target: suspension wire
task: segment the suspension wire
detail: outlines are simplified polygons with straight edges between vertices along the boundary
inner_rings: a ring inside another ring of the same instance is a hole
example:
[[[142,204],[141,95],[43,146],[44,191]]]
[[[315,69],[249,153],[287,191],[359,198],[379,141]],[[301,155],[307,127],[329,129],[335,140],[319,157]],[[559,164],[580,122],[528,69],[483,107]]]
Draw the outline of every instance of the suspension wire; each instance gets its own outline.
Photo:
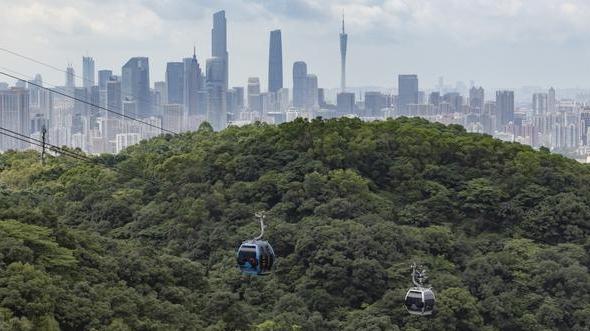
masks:
[[[260,235],[258,237],[254,238],[254,241],[262,239],[264,232],[265,227],[264,220],[266,216],[267,215],[263,212],[258,212],[254,215],[258,218],[259,218],[260,223],[261,231]]]
[[[61,95],[62,96],[87,105],[112,113],[127,119],[132,120],[137,122],[162,131],[175,135],[179,134],[171,130],[166,129],[133,117],[131,116],[114,111],[105,107],[100,106],[87,101],[67,94],[50,88],[45,87],[39,84],[35,83],[5,72],[0,70],[0,74],[16,80],[24,82],[55,94]]]
[[[34,81],[34,77],[31,76],[2,66],[0,66],[0,69],[4,70],[13,74],[18,75],[22,77],[31,77],[30,79],[25,81],[32,86]],[[64,91],[62,93],[68,94],[71,97],[76,97],[70,94],[66,93],[62,86],[61,87],[55,84],[47,82],[48,81],[43,81],[43,85],[46,87],[49,86],[49,88],[53,89],[58,90],[62,89]],[[114,109],[119,110],[119,112],[123,112],[124,110],[120,107],[114,107],[110,106],[111,110]],[[132,112],[127,112],[127,114],[125,115],[137,117],[138,116],[136,113]],[[95,111],[95,109],[91,107],[90,111]]]
[[[33,138],[23,135],[11,130],[0,127],[0,130],[4,130],[5,132],[0,131],[0,134],[22,141],[39,147],[43,148],[43,143]],[[93,160],[76,153],[45,143],[45,146],[51,150],[57,153],[74,158],[79,160],[88,162]]]
[[[44,146],[48,146],[50,150],[60,154],[66,156],[76,159],[80,161],[90,163],[90,164],[103,166],[125,175],[133,177],[139,177],[156,185],[159,185],[159,183],[153,179],[144,177],[144,176],[127,171],[118,168],[113,165],[109,165],[98,161],[98,160],[80,154],[57,146],[49,143],[43,143],[43,141],[27,136],[12,130],[0,127],[0,134],[43,148]]]
[[[41,65],[66,74],[70,75],[71,73],[64,69],[44,62],[31,57],[6,48],[0,47],[0,51],[2,51],[24,59]],[[89,82],[93,84],[97,84],[94,82],[81,76],[75,74],[71,76],[79,79],[83,82]],[[140,101],[151,102],[151,100],[146,100],[135,95],[134,98]],[[118,109],[119,111],[123,111],[123,109]],[[55,87],[57,85],[51,84]],[[136,115],[138,114],[133,114]]]

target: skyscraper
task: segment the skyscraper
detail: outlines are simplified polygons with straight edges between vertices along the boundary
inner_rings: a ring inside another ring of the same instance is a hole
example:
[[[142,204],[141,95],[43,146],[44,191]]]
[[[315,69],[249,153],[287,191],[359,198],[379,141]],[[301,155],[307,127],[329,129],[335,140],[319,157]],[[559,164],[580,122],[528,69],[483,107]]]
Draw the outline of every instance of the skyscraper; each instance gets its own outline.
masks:
[[[383,115],[381,110],[387,107],[387,96],[380,92],[366,92],[364,97],[365,103],[365,116],[376,117]]]
[[[547,113],[548,107],[548,94],[546,93],[535,93],[533,94],[532,107],[535,115],[544,115]]]
[[[123,100],[129,101],[133,101],[135,105],[136,114],[129,114],[132,116],[137,116],[145,118],[151,116],[152,112],[150,98],[149,62],[148,57],[132,57],[122,68],[122,72],[121,91]]]
[[[242,111],[244,108],[244,88],[242,87],[233,87],[233,90],[235,90],[236,96],[235,95],[236,101],[236,105],[239,111]]]
[[[306,79],[305,98],[305,107],[309,110],[318,108],[318,101],[319,103],[318,94],[318,79],[316,75],[312,74],[308,74]]]
[[[18,132],[26,136],[30,135],[29,95],[27,89],[17,88],[12,88],[14,89],[0,91],[0,126],[7,129]],[[13,138],[2,135],[0,135],[0,151],[5,151],[9,149],[22,149],[30,147],[30,145],[26,143]]]
[[[341,92],[345,92],[346,86],[346,61],[347,45],[348,35],[345,33],[344,18],[343,16],[342,23],[342,31],[340,34],[340,42],[341,64]]]
[[[355,110],[355,94],[353,93],[342,92],[337,94],[337,109],[339,114],[342,115],[348,115],[353,114],[355,113],[354,108]]]
[[[112,75],[113,75],[111,70],[99,70],[98,73],[98,83],[99,89],[104,90],[106,90],[108,81],[111,79]]]
[[[496,91],[496,117],[498,128],[507,124],[510,122],[514,121],[514,91],[509,91],[504,90],[502,91]]]
[[[262,103],[260,87],[260,81],[258,77],[249,77],[248,80],[247,92],[248,94],[248,107],[250,111],[257,112],[262,112]]]
[[[202,78],[202,72],[196,57],[196,49],[195,47],[192,58],[186,58],[183,60],[184,66],[184,101],[185,115],[189,117],[200,115],[206,115],[206,109],[199,109],[199,91],[201,91],[203,87],[201,86]]]
[[[87,88],[87,89],[95,85],[95,63],[93,58],[91,57],[83,57],[83,87]]]
[[[66,70],[65,81],[65,86],[67,89],[71,89],[75,88],[75,72],[73,67],[69,64]]]
[[[476,88],[475,86],[470,89],[469,96],[469,103],[471,110],[471,112],[481,113],[483,112],[484,104],[484,90],[482,87]]]
[[[223,62],[223,86],[224,90],[228,90],[228,62],[227,39],[227,24],[225,15],[225,11],[220,11],[213,14],[212,42],[212,56],[221,59]],[[217,62],[220,60],[214,60]]]
[[[215,57],[207,60],[206,65],[206,78],[207,100],[207,119],[215,130],[220,130],[224,129],[227,123],[226,101],[224,75],[225,61],[221,58]]]
[[[282,50],[282,43],[281,30],[275,30],[270,33],[269,60],[268,90],[270,92],[276,92],[283,87],[283,73]]]
[[[399,90],[398,97],[398,113],[404,115],[408,115],[408,105],[418,103],[418,79],[417,75],[398,75],[398,86]]]
[[[307,84],[307,67],[306,63],[302,61],[298,61],[293,64],[293,106],[299,108],[305,107],[305,100]]]
[[[556,112],[556,101],[555,90],[552,86],[549,90],[548,95],[548,111],[552,113],[555,112]]]
[[[168,104],[178,104],[182,105],[184,102],[184,62],[168,62],[166,68],[166,80],[167,86]]]
[[[112,71],[110,70],[99,70],[98,73],[98,77],[99,99],[99,104],[102,108],[107,106],[107,84],[110,79],[111,79],[112,75]]]

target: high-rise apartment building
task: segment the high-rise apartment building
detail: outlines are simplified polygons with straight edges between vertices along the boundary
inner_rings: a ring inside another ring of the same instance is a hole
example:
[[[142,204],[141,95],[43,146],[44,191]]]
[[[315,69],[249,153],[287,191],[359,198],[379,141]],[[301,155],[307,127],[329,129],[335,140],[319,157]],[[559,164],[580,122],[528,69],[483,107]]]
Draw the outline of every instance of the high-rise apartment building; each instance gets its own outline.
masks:
[[[484,112],[483,111],[484,105],[485,100],[484,99],[485,96],[483,87],[476,88],[475,86],[470,89],[469,94],[469,104],[471,112],[480,113]]]
[[[514,121],[514,112],[515,108],[514,101],[514,91],[501,90],[496,92],[496,121],[498,125],[497,128],[499,128],[509,123]]]
[[[8,90],[0,90],[0,126],[7,129],[20,133],[26,136],[30,136],[30,125],[29,94],[27,90],[20,88],[13,88]],[[4,135],[0,135],[0,152],[12,149],[19,150],[31,147],[26,143],[21,141]]]

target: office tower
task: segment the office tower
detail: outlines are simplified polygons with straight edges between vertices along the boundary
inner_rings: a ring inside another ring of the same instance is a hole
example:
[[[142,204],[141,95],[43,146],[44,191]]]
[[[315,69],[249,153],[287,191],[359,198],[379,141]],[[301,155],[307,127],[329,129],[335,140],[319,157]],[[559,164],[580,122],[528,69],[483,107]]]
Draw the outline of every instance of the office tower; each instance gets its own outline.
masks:
[[[153,105],[157,110],[154,115],[160,116],[162,113],[162,107],[164,104],[168,104],[167,99],[168,101],[167,92],[167,86],[166,82],[162,81],[159,81],[154,83],[153,99],[152,98]]]
[[[550,113],[556,112],[556,101],[555,90],[552,86],[549,90],[548,94],[548,98],[547,105],[548,112],[552,112]]]
[[[93,58],[91,57],[83,57],[83,87],[88,88],[89,88],[95,85],[95,63]]]
[[[99,99],[99,104],[102,108],[107,106],[107,84],[110,79],[111,79],[112,75],[112,71],[110,70],[99,70],[98,73],[98,77]]]
[[[484,105],[484,89],[481,87],[477,88],[474,86],[470,89],[469,94],[469,104],[471,112],[480,113],[483,111]]]
[[[535,115],[543,115],[547,113],[548,109],[548,94],[546,93],[534,93],[533,95],[532,108]]]
[[[279,111],[284,112],[288,111],[290,99],[289,98],[289,89],[285,88],[281,88],[276,94],[277,94],[277,99],[279,110]]]
[[[293,63],[293,107],[300,108],[305,107],[305,100],[307,77],[307,66],[305,62],[300,61]]]
[[[586,145],[588,145],[590,141],[588,135],[588,134],[590,127],[590,109],[586,108],[580,113],[581,127],[581,132],[582,142]]]
[[[441,101],[441,97],[440,92],[431,92],[429,96],[428,103],[435,106],[436,107],[438,107]]]
[[[206,65],[206,78],[207,100],[207,118],[209,122],[215,130],[220,130],[224,129],[227,123],[226,101],[225,84],[225,62],[223,58],[214,57],[207,60]]]
[[[233,87],[233,91],[234,90],[236,94],[235,99],[236,97],[236,105],[238,109],[240,112],[244,110],[244,88],[242,87]]]
[[[150,97],[149,63],[148,57],[132,57],[122,68],[121,92],[123,100],[135,102],[136,106],[135,105],[136,114],[128,114],[131,116],[137,116],[143,118],[149,117],[152,113]]]
[[[382,109],[387,108],[387,99],[385,95],[380,92],[366,92],[364,97],[365,103],[365,116],[376,117],[382,116]]]
[[[325,89],[323,88],[318,88],[318,105],[321,109],[322,108],[326,106],[325,95]]]
[[[88,101],[88,90],[83,87],[78,88],[74,88],[71,92],[76,99],[73,103],[72,116],[72,133],[80,133],[85,134],[86,132],[88,117],[88,104],[84,102],[78,101],[79,100]]]
[[[247,92],[248,98],[248,107],[250,111],[258,112],[262,112],[262,104],[260,86],[260,81],[258,77],[249,77],[248,80]]]
[[[226,106],[228,117],[229,119],[230,117],[233,122],[236,118],[236,116],[239,112],[237,102],[237,94],[236,90],[232,88],[227,91],[226,98],[227,99]]]
[[[123,109],[122,104],[122,85],[120,79],[116,76],[112,76],[107,83],[106,101],[107,109],[112,110],[116,112],[122,112]],[[111,119],[109,118],[117,119],[114,114],[105,111],[102,116],[106,119]]]
[[[198,98],[199,96],[198,92],[202,90],[204,86],[201,86],[202,78],[202,72],[196,57],[196,47],[193,53],[193,57],[183,59],[184,67],[184,107],[187,121],[189,118],[201,115],[206,116],[206,109],[199,109],[199,102]]]
[[[509,91],[504,90],[502,91],[496,91],[496,121],[498,125],[497,127],[500,127],[514,121],[514,91]]]
[[[463,106],[463,97],[457,92],[451,92],[444,95],[443,96],[443,101],[449,105],[449,112],[451,113],[462,112]]]
[[[185,80],[184,76],[185,70],[183,62],[168,62],[166,68],[166,78],[168,100],[167,101],[168,104],[184,104],[184,90]]]
[[[346,92],[342,92],[337,94],[337,110],[340,115],[345,115],[354,114],[355,112],[355,94],[353,93]]]
[[[36,74],[35,79],[27,83],[27,88],[29,91],[29,102],[31,110],[34,108],[40,108],[41,99],[41,95],[43,90],[40,86],[44,85],[43,84],[42,78],[40,74]]]
[[[106,90],[108,81],[111,79],[112,75],[113,75],[111,70],[99,70],[98,73],[98,83],[99,89],[104,90]]]
[[[268,90],[270,92],[276,92],[283,87],[283,72],[282,49],[282,45],[281,30],[275,30],[270,32],[269,60]]]
[[[316,75],[312,74],[308,74],[306,79],[305,100],[305,105],[306,109],[318,109],[318,80]]]
[[[341,92],[345,92],[346,86],[346,59],[347,47],[348,35],[345,33],[344,18],[343,16],[342,23],[342,31],[340,34],[340,42],[341,64]]]
[[[228,88],[228,62],[227,39],[227,24],[225,15],[225,11],[220,11],[213,14],[212,42],[212,56],[221,60],[214,60],[217,61],[223,61],[223,89],[225,92]]]
[[[398,87],[399,91],[398,96],[398,113],[402,115],[408,115],[408,105],[418,103],[418,79],[417,75],[398,75]]]
[[[27,90],[22,88],[12,88],[14,89],[0,91],[0,126],[9,130],[21,133],[26,136],[30,136],[30,128],[29,95]],[[0,135],[0,152],[12,149],[19,150],[29,148],[29,144],[4,135]]]
[[[72,66],[69,64],[66,70],[65,81],[65,86],[67,89],[71,89],[75,88],[75,72]]]
[[[184,127],[184,110],[182,104],[167,104],[163,106],[162,125],[163,128],[174,132],[179,132],[183,131]]]

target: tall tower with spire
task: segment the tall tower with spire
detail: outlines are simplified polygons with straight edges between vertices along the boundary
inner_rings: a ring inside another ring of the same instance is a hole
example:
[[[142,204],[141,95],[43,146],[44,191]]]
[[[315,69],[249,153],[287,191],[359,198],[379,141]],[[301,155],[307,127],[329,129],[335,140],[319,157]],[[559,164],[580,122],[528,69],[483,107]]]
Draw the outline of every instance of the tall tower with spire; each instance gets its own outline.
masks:
[[[348,36],[346,32],[345,33],[344,16],[343,14],[342,19],[342,30],[340,34],[340,42],[341,64],[341,92],[345,92],[346,86],[346,62],[347,44]]]

